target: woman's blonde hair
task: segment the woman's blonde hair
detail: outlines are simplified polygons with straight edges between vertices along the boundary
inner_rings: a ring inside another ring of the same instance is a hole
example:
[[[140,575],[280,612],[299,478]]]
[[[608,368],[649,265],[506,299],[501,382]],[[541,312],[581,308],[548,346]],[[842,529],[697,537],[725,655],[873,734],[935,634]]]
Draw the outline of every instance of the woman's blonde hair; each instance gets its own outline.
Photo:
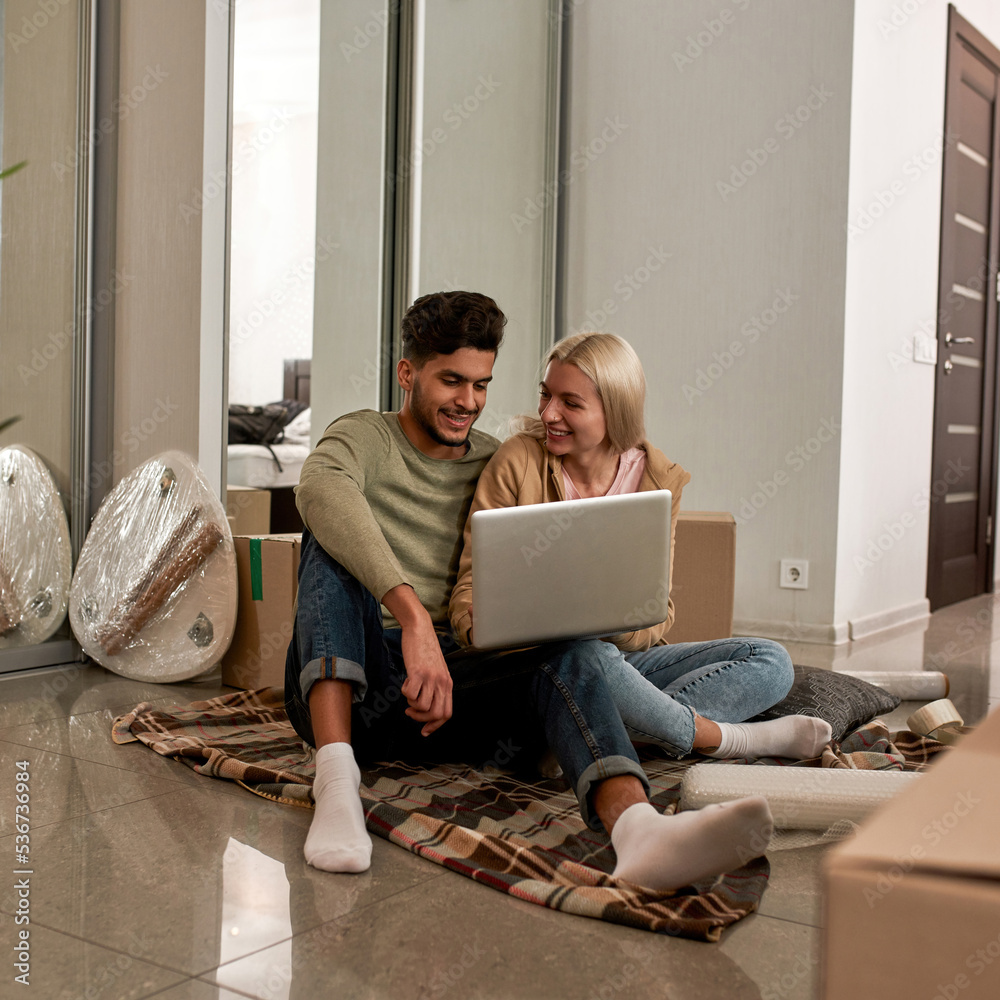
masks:
[[[640,360],[631,345],[621,337],[609,333],[583,332],[557,342],[542,362],[542,373],[553,360],[575,365],[593,382],[603,407],[609,441],[614,452],[622,453],[638,445],[644,437],[645,378]],[[518,420],[513,429],[544,437],[544,428],[538,417],[525,417]]]

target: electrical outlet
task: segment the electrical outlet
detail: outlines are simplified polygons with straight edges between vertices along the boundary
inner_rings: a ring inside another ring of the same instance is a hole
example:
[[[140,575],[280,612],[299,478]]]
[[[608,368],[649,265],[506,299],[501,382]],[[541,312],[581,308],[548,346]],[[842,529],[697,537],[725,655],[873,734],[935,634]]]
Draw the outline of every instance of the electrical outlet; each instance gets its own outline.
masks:
[[[797,589],[808,589],[808,572],[809,564],[807,560],[789,558],[780,560],[780,571],[779,584],[780,588]]]

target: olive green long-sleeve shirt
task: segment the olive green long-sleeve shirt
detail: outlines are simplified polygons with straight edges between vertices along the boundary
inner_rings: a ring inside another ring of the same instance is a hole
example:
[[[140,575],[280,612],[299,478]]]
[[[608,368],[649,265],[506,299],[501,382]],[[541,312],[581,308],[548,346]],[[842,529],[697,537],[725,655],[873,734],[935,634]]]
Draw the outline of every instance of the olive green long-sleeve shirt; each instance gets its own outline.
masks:
[[[361,410],[336,419],[329,427],[304,463],[295,499],[305,526],[328,553],[378,599],[399,584],[410,584],[435,623],[447,623],[450,592],[456,581],[464,526],[479,475],[500,443],[489,435],[474,429],[470,432],[468,452],[459,459],[432,459],[415,448],[403,432],[396,413]],[[388,611],[383,608],[384,627],[398,626]]]

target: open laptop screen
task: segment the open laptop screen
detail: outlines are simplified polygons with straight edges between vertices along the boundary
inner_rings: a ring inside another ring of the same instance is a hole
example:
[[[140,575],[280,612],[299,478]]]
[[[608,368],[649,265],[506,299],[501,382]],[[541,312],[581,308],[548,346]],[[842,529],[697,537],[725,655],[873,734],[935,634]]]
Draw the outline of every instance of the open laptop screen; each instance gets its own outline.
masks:
[[[472,519],[473,611],[473,643],[482,649],[522,646],[568,638],[610,635],[653,625],[666,620],[669,591],[671,495],[668,489],[474,512]]]

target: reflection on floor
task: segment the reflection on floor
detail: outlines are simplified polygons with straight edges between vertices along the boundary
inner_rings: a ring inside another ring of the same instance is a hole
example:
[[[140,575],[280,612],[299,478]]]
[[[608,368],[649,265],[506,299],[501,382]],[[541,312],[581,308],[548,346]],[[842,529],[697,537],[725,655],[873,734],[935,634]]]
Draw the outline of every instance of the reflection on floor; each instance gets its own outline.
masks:
[[[733,927],[717,945],[678,940],[544,910],[450,873],[376,838],[372,869],[361,876],[328,876],[304,865],[301,850],[311,813],[265,801],[227,783],[199,777],[182,764],[160,758],[140,745],[114,746],[109,737],[111,719],[139,702],[180,703],[223,692],[217,675],[168,687],[123,680],[95,666],[39,670],[0,679],[0,749],[4,762],[3,794],[12,797],[16,762],[28,761],[30,777],[30,946],[32,995],[98,998],[267,998],[547,997],[798,998],[815,997],[822,913],[819,876],[820,847],[772,854],[772,879],[758,914]],[[988,596],[942,610],[927,623],[838,648],[789,644],[795,662],[851,670],[941,669],[952,677],[952,699],[969,724],[1000,703],[1000,637],[993,615],[1000,602]],[[15,843],[12,807],[0,808],[0,849],[12,869]],[[16,912],[15,876],[9,876],[0,898],[5,915]],[[4,916],[3,948],[10,957],[17,927]],[[911,702],[894,712],[889,722],[899,728],[914,706]]]

